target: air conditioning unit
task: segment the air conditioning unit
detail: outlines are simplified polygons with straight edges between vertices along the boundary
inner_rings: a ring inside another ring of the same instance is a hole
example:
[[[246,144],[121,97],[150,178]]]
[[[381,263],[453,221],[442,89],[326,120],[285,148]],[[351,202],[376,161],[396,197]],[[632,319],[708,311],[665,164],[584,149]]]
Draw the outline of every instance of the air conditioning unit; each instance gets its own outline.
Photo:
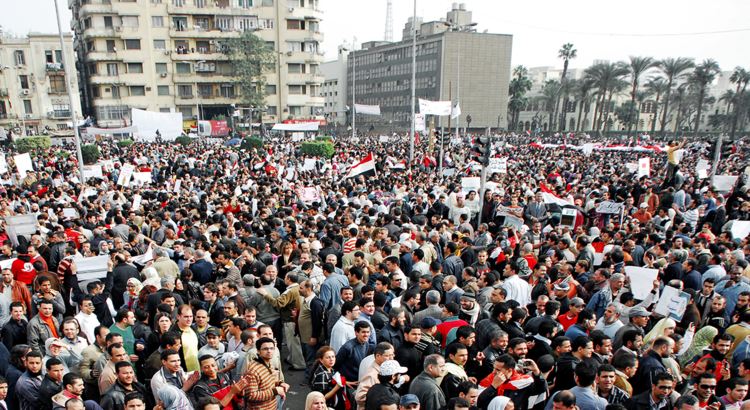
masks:
[[[292,51],[288,51],[287,54],[288,56],[292,56],[293,54],[293,52]]]
[[[23,90],[23,95],[30,95],[30,90]]]
[[[167,55],[171,54],[171,51],[168,50],[163,52],[165,53],[163,54]]]
[[[209,43],[210,44],[212,45],[216,43],[215,42],[214,40],[210,40]]]
[[[294,8],[288,8],[289,13],[290,12],[293,12],[294,10]]]
[[[26,114],[26,116],[24,116],[28,119],[33,118],[33,114]]]
[[[168,74],[166,73],[161,73],[161,77],[164,78],[166,78]]]
[[[51,119],[54,118],[54,113],[55,112],[51,111],[47,113],[47,117]]]
[[[119,26],[114,29],[118,32],[121,32],[122,31],[122,27],[120,26]]]

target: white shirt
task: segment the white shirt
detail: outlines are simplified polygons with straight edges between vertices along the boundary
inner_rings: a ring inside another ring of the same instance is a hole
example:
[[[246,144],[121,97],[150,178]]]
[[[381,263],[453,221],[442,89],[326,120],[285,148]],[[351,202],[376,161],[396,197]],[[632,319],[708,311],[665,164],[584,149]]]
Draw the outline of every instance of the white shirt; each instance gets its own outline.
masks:
[[[522,306],[526,306],[532,303],[530,294],[531,290],[529,284],[523,280],[518,275],[514,275],[510,278],[509,278],[503,283],[502,288],[506,290],[507,293],[506,300],[515,300]]]
[[[90,344],[96,343],[95,328],[101,324],[95,314],[88,315],[83,312],[79,312],[74,318],[78,320],[81,329],[85,334]]]

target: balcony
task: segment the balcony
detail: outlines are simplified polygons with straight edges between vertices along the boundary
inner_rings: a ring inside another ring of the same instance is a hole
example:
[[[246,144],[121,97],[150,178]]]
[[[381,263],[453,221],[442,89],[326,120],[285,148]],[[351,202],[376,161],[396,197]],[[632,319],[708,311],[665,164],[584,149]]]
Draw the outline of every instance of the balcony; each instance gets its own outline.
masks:
[[[63,70],[63,64],[61,63],[55,63],[47,62],[46,65],[46,69],[49,71],[58,71]]]
[[[121,31],[121,27],[117,27],[117,31],[114,27],[106,28],[99,28],[92,27],[84,29],[83,34],[83,39],[98,38],[112,38],[119,37],[118,31]]]
[[[122,57],[117,55],[117,52],[111,51],[113,52],[97,51],[90,51],[85,53],[87,61],[91,62],[122,61],[123,59]]]
[[[7,120],[8,118],[8,114],[4,113],[0,113],[0,120]]]
[[[113,8],[109,1],[104,0],[96,2],[90,1],[89,0],[88,4],[85,3],[80,6],[79,15],[82,16],[93,14],[106,14],[113,13]]]
[[[181,94],[180,93],[179,98],[185,100],[190,100],[195,98],[193,94]]]
[[[51,119],[60,119],[71,118],[71,114],[70,110],[54,110],[56,111],[52,111],[48,112],[48,118]]]
[[[323,16],[323,12],[312,8],[302,7],[293,8],[291,12],[287,11],[290,10],[285,8],[282,10],[287,10],[286,16],[283,17],[290,18],[296,18],[310,20],[322,20]]]
[[[226,60],[226,56],[221,53],[216,51],[213,46],[203,52],[198,52],[198,49],[194,52],[179,53],[174,51],[170,54],[172,61],[199,61],[208,59],[213,60]]]
[[[174,4],[167,4],[167,13],[171,15],[225,15],[232,16],[242,12],[243,11],[249,11],[258,9],[253,7],[249,8],[226,7],[214,5],[215,0],[210,0],[205,3],[205,7],[199,7],[191,0],[188,1],[182,0],[183,5],[179,6]]]
[[[0,88],[0,97],[4,97],[9,95],[8,93],[8,89],[6,88]]]
[[[178,38],[205,39],[209,40],[214,39],[218,39],[234,37],[238,35],[238,31],[232,29],[228,30],[222,30],[217,28],[211,29],[195,28],[199,26],[183,29],[169,28],[169,34],[171,38]]]
[[[48,94],[67,94],[67,91],[65,87],[49,87],[48,90]]]

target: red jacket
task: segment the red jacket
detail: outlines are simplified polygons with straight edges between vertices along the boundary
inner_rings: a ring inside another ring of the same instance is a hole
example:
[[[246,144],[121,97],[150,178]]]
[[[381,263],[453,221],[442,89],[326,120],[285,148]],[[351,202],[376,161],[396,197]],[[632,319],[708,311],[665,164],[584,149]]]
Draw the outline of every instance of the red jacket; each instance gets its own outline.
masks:
[[[36,272],[33,267],[33,262],[29,255],[19,255],[17,260],[16,259],[11,266],[11,271],[13,274],[15,280],[23,283],[27,285],[30,285],[36,275]]]

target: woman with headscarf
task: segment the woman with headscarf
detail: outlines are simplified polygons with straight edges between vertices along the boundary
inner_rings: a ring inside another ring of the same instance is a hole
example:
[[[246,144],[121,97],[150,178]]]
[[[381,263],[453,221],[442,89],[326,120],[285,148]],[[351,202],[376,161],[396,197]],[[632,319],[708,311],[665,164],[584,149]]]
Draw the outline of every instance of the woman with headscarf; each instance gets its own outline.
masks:
[[[129,278],[126,285],[126,290],[123,294],[124,305],[120,308],[127,308],[130,310],[134,310],[134,306],[138,300],[140,293],[143,288],[143,284],[138,279],[134,278]]]
[[[666,337],[673,333],[676,326],[676,324],[674,320],[670,318],[663,318],[657,323],[649,333],[645,336],[644,341],[644,345],[649,345],[659,337],[663,336]]]
[[[312,391],[314,392],[309,393],[306,399],[305,404],[305,410],[325,410],[328,408],[326,404],[326,400],[323,394],[317,391]]]
[[[487,410],[515,410],[515,406],[513,402],[508,397],[502,396],[496,396],[492,400],[488,406]]]
[[[142,273],[145,275],[146,279],[142,284],[145,286],[149,285],[153,285],[158,289],[161,287],[160,278],[155,268],[151,267],[147,267],[143,269]]]
[[[159,405],[155,407],[155,410],[194,410],[186,395],[177,388],[171,385],[168,385],[158,390],[157,394],[159,402]]]
[[[711,326],[705,326],[696,333],[690,346],[679,359],[679,364],[681,368],[683,368],[695,359],[703,356],[703,350],[711,345],[715,336],[718,334],[718,330]]]

